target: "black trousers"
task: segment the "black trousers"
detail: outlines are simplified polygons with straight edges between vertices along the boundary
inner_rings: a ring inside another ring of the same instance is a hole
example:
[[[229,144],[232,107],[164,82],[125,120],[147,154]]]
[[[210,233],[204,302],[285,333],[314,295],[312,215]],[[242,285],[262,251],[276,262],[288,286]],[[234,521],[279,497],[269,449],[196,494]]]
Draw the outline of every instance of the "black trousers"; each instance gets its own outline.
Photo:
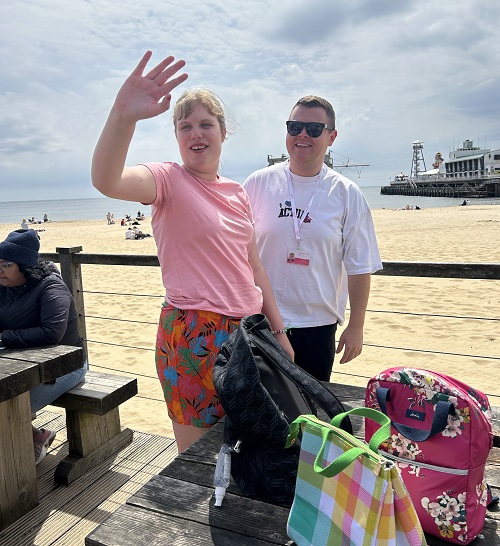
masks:
[[[319,380],[324,381],[330,381],[330,377],[332,370],[335,352],[335,336],[337,325],[336,324],[315,327],[299,328],[291,328],[286,332],[295,353],[295,363]]]

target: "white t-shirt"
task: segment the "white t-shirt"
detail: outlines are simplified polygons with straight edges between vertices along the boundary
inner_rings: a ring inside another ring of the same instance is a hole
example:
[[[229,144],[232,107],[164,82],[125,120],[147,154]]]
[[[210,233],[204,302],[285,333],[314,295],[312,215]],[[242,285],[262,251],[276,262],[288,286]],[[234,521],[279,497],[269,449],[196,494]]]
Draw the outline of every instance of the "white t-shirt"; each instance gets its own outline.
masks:
[[[301,177],[290,173],[299,223],[314,192],[314,196],[308,214],[300,227],[300,250],[305,251],[309,259],[309,265],[300,265],[286,261],[290,251],[297,248],[290,194],[287,180],[288,162],[283,162],[257,171],[248,177],[244,185],[249,195],[254,217],[256,238],[261,258],[271,282],[280,312],[286,327],[311,327],[344,322],[348,294],[347,289],[347,275],[370,274],[382,268],[374,227],[369,207],[360,189],[353,182],[323,165],[315,193],[316,177]]]

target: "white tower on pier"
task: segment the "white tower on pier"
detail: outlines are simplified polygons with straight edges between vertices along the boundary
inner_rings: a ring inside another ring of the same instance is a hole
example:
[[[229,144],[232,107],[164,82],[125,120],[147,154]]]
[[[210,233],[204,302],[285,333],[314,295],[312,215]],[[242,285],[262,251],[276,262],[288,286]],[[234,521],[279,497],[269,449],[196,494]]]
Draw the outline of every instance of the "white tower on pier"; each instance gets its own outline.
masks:
[[[423,154],[423,142],[417,140],[412,142],[413,149],[413,153],[410,180],[417,179],[419,173],[427,171]],[[423,169],[421,168],[421,164],[423,164]]]

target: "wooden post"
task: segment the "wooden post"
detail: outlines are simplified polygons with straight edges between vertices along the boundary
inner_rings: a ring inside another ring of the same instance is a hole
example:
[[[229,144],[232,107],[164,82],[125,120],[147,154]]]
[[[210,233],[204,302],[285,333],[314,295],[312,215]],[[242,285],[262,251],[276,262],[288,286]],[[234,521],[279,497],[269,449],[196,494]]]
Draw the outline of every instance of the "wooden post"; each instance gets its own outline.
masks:
[[[0,442],[0,530],[4,529],[9,525],[38,505],[37,476],[34,462],[33,441],[30,417],[30,404],[29,391],[10,399],[0,402],[0,428],[3,437],[13,440]]]
[[[82,251],[81,245],[76,247],[57,247],[56,251],[59,255],[59,259],[61,272],[64,282],[68,287],[74,299],[77,316],[79,334],[83,341],[84,351],[88,358],[89,356],[87,342],[84,302],[81,264],[74,261],[74,255]]]

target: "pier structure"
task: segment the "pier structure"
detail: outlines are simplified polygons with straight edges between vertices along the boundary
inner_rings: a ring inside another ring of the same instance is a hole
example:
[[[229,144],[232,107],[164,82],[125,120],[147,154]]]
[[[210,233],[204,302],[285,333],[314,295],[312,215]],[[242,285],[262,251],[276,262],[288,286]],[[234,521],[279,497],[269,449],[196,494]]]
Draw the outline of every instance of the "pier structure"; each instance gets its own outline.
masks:
[[[500,197],[500,149],[494,150],[475,147],[472,141],[468,140],[464,141],[463,146],[451,152],[447,161],[443,160],[441,152],[436,153],[436,157],[431,169],[427,170],[423,153],[423,141],[416,140],[412,143],[413,151],[411,172],[410,176],[401,173],[393,178],[389,186],[383,186],[380,194],[391,195],[424,196],[437,197],[480,198]]]

